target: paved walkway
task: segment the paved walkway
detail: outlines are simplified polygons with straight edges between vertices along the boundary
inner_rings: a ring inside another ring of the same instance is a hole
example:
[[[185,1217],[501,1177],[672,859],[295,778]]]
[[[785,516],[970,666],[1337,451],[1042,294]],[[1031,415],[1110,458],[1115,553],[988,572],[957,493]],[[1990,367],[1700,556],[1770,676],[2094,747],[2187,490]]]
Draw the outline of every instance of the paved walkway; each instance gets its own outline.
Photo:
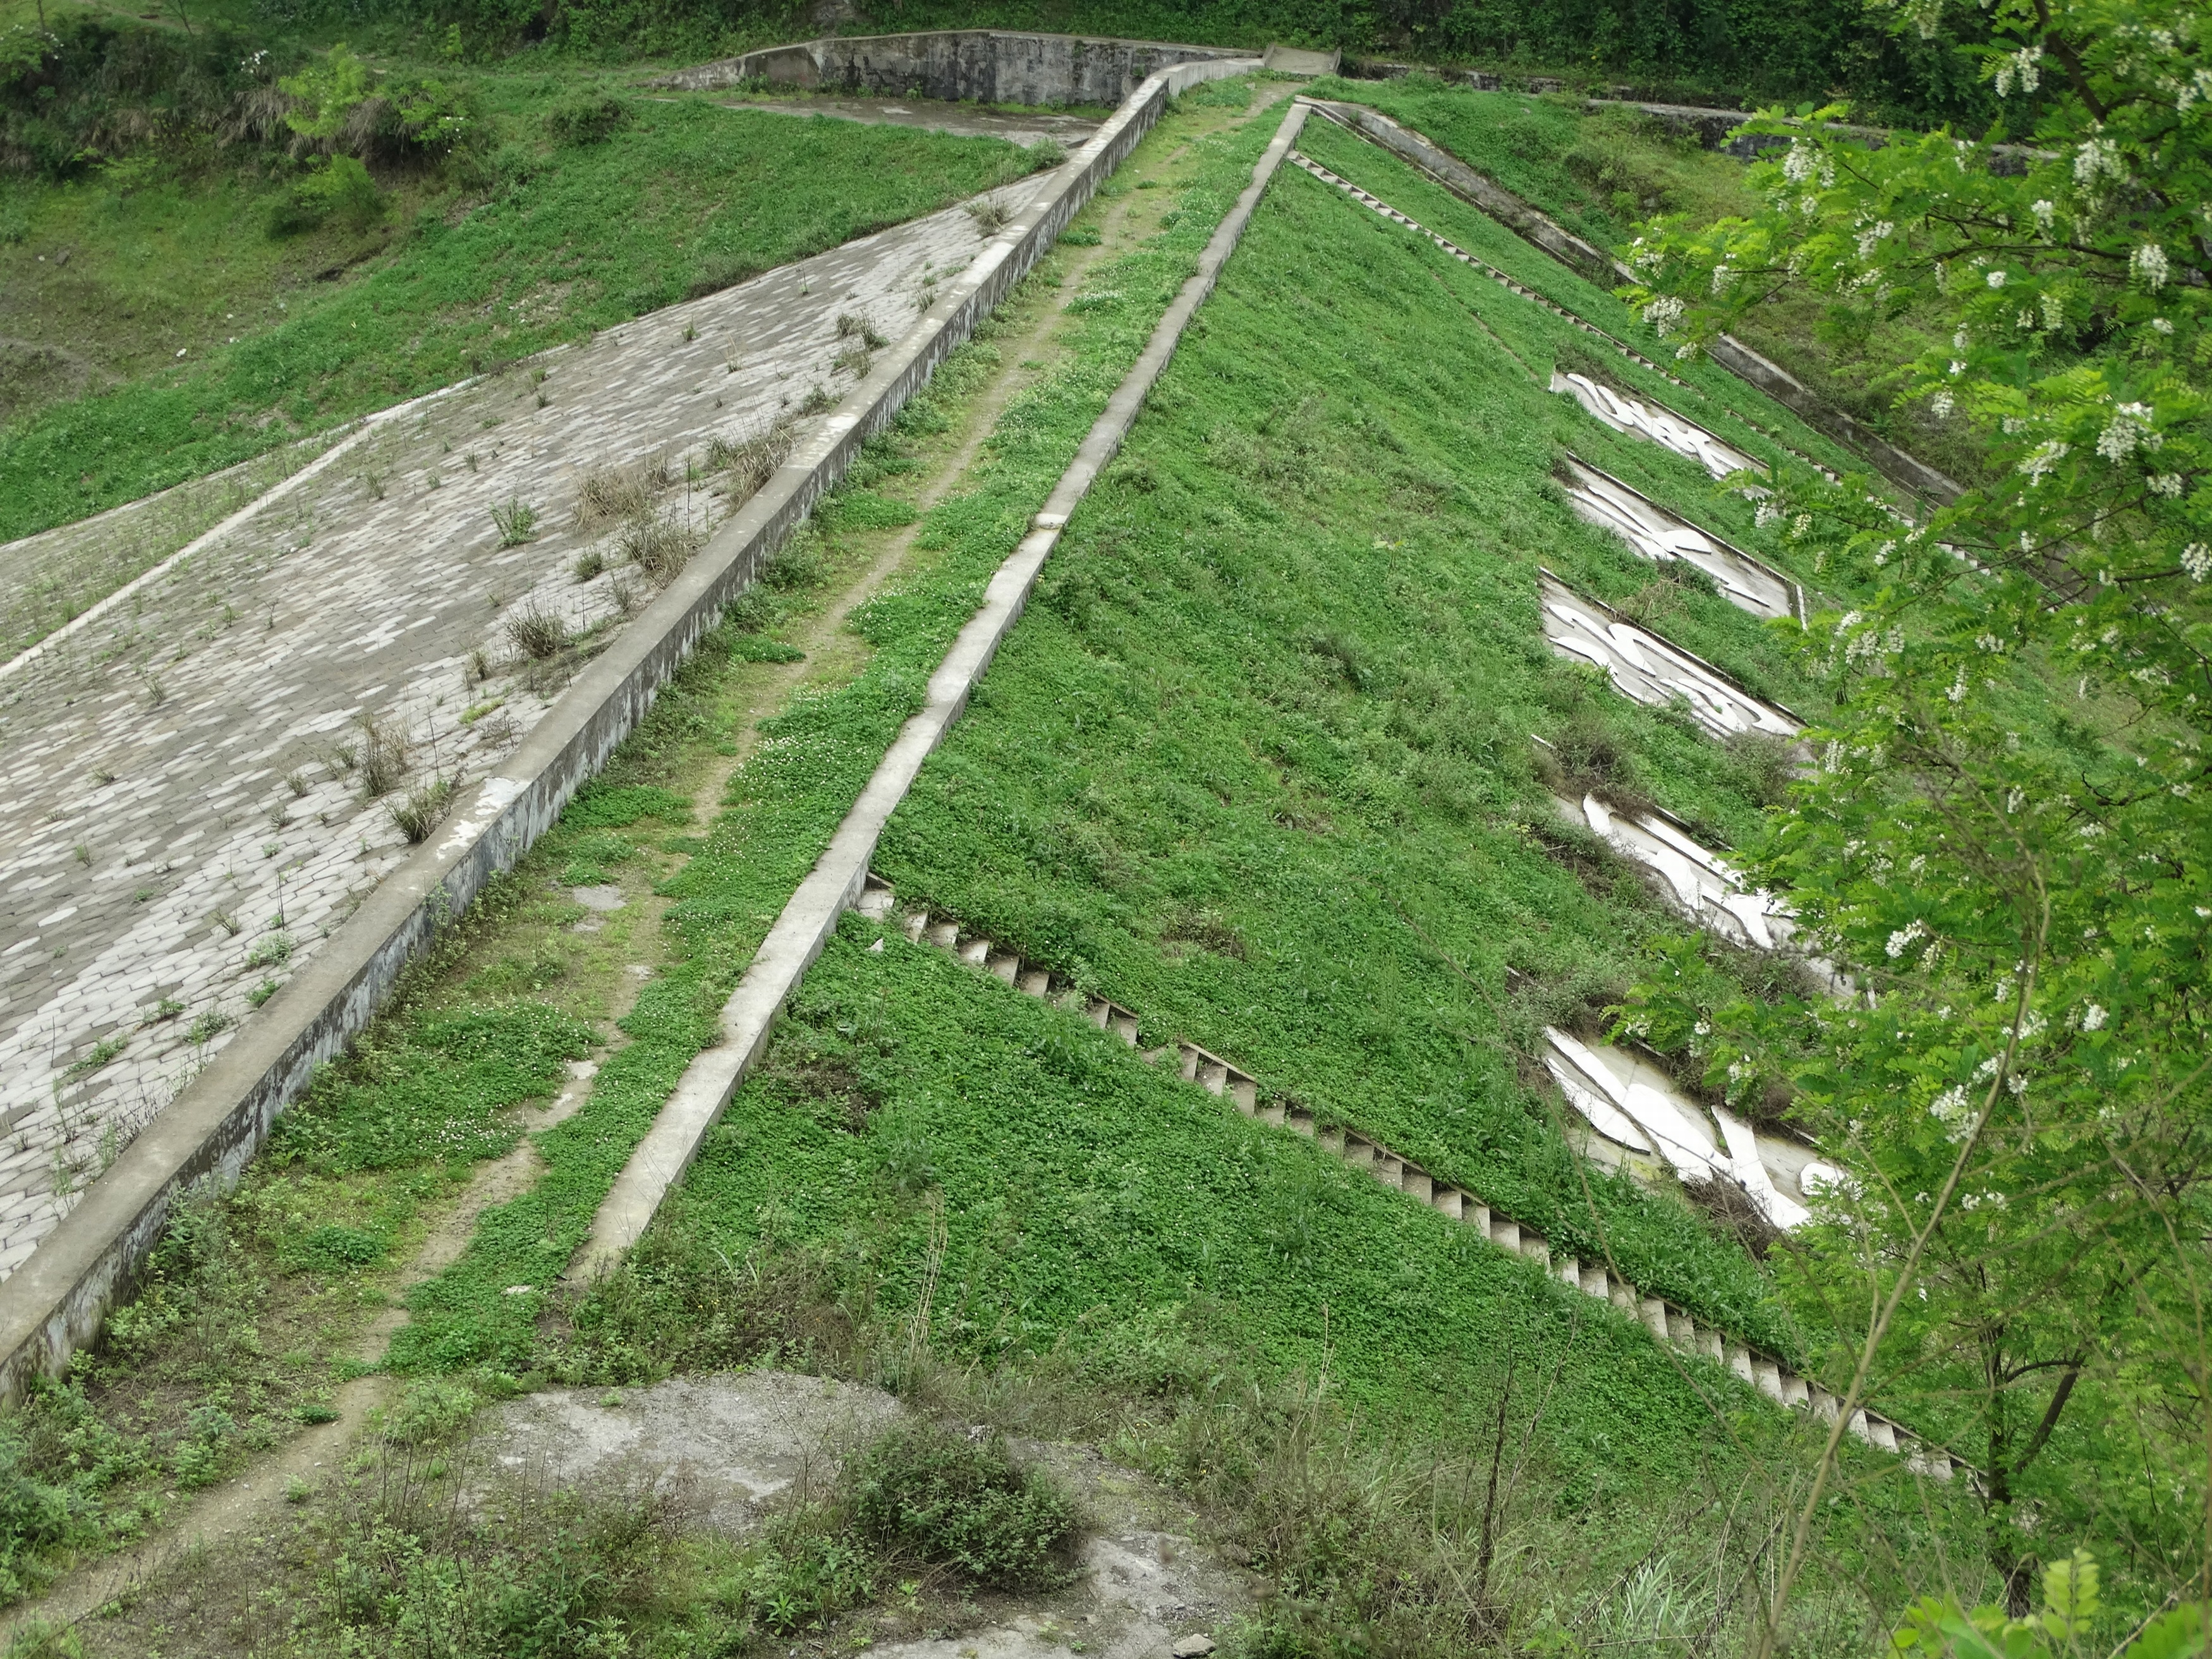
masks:
[[[956,208],[854,243],[414,404],[330,467],[133,593],[101,618],[0,672],[0,1276],[19,1266],[90,1180],[253,1013],[261,988],[287,978],[410,849],[392,807],[439,779],[465,787],[504,757],[551,705],[580,653],[538,661],[519,648],[517,623],[550,617],[590,645],[617,630],[650,586],[611,542],[612,524],[579,525],[579,490],[593,472],[696,459],[714,436],[742,441],[800,408],[816,386],[842,396],[857,373],[841,316],[895,338],[917,320],[927,276],[963,269],[982,244],[974,219]],[[662,520],[696,531],[731,511],[707,480],[660,495]],[[533,538],[505,547],[493,513],[519,501],[538,515]],[[375,749],[402,754],[396,787],[372,799],[363,779]],[[1048,173],[995,193],[1018,207]],[[578,561],[596,550],[611,568],[583,580]]]

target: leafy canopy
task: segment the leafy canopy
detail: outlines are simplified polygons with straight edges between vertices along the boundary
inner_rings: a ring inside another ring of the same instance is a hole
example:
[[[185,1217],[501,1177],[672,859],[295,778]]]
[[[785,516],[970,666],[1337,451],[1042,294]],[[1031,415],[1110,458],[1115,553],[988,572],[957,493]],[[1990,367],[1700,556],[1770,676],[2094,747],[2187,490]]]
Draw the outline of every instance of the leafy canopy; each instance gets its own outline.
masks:
[[[1965,1413],[1984,1453],[1994,1555],[2016,1619],[2051,1526],[2117,1530],[2148,1587],[2179,1592],[2204,1565],[2203,1248],[2206,1233],[2212,866],[2204,748],[2212,701],[2212,449],[2205,382],[2212,361],[2212,30],[2190,0],[1996,0],[1982,70],[2016,117],[1981,132],[1869,135],[1842,127],[1844,106],[1748,122],[1776,146],[1753,172],[1760,211],[1703,227],[1661,220],[1626,252],[1642,283],[1631,295],[1686,355],[1785,289],[1819,295],[1844,319],[1912,319],[1933,343],[1891,371],[1899,397],[1971,428],[1985,464],[1951,499],[1903,514],[1860,479],[1787,476],[1771,501],[1826,583],[1851,599],[1820,619],[1810,648],[1838,695],[1809,774],[1753,860],[1757,877],[1788,891],[1812,939],[1853,976],[1859,996],[1769,1007],[1735,996],[1688,951],[1638,994],[1626,1023],[1659,1044],[1701,1054],[1716,1088],[1795,1085],[1798,1115],[1851,1174],[1788,1272],[1856,1351],[1861,1377],[1880,1370]],[[2127,1458],[2176,1468],[2175,1487],[2090,1517],[2082,1481],[2040,1465],[2043,1542],[2018,1531],[2012,1510],[2085,1387],[2103,1403],[2072,1436],[2134,1434]],[[1945,0],[1910,0],[1900,28],[1937,27]]]

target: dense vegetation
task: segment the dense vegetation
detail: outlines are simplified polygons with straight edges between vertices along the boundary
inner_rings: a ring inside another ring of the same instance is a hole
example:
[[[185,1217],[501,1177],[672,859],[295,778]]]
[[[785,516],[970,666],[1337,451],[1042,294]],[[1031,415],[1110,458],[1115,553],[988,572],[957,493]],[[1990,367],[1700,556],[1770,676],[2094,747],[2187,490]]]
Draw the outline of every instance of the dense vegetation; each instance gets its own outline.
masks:
[[[968,714],[887,836],[880,863],[904,894],[1250,1067],[1976,1459],[1980,1490],[1917,1486],[1103,1036],[852,918],[635,1261],[580,1302],[549,1287],[787,893],[1149,327],[1265,137],[1202,144],[1163,234],[1086,285],[1065,358],[1011,406],[976,489],[930,511],[927,556],[856,614],[867,665],[765,726],[703,836],[668,838],[666,966],[643,988],[578,1115],[536,1137],[542,1176],[489,1212],[390,1355],[459,1401],[552,1377],[595,1386],[765,1354],[1110,1437],[1129,1460],[1212,1504],[1280,1598],[1244,1633],[1267,1658],[1642,1643],[1859,1653],[1905,1617],[1925,1650],[2031,1652],[2124,1644],[2177,1603],[2139,1650],[2201,1650],[2211,1485],[2202,1461],[2206,77],[2190,17],[2005,5],[1893,34],[1880,18],[1089,9],[1058,25],[1838,86],[1917,112],[1976,116],[2008,98],[2044,153],[2023,175],[1944,136],[1869,153],[1776,119],[1793,152],[1751,177],[1564,106],[1344,82],[1560,214],[1638,252],[1650,322],[1688,332],[1669,385],[1295,173],[1281,179]],[[421,212],[374,272],[323,308],[365,336],[412,285],[513,306],[462,274],[515,267],[580,303],[441,337],[436,374],[863,222],[826,210],[717,252],[677,224],[660,244],[579,254],[643,169],[762,121],[459,61],[519,40],[723,45],[793,31],[779,14],[677,8],[441,10],[449,69],[246,60],[82,27],[141,114],[132,128],[40,57],[9,106],[9,155],[123,202],[133,142],[180,132],[250,153],[276,237],[360,239],[413,197]],[[9,1425],[7,1553],[26,1583],[58,1549],[143,1524],[152,1485],[198,1483],[313,1410],[317,1366],[271,1364],[251,1343],[174,1362],[187,1320],[231,1328],[258,1273],[320,1275],[341,1297],[592,1042],[555,1002],[559,951],[501,956],[401,1018],[295,1121],[231,1210],[195,1212],[105,1357]],[[1780,500],[1716,490],[1698,470],[1586,422],[1544,384],[1553,366],[1594,368],[1781,462],[1778,438],[1847,471],[1849,460],[1695,357],[1693,342],[1764,313],[1802,350],[1813,318],[2002,483],[1915,526],[1800,467],[1778,466]],[[1789,1119],[1851,1166],[1856,1183],[1762,1262],[1721,1216],[1600,1177],[1567,1152],[1531,1059],[1547,1022],[1650,1042],[1692,1085]],[[927,398],[720,635],[540,858],[601,875],[683,821],[669,749],[854,526],[898,522],[902,446],[943,418]],[[1796,983],[1786,967],[1692,938],[1548,793],[1562,785],[1659,800],[1790,890],[1823,948],[1858,977],[1847,1011]],[[1064,1518],[1050,1489],[939,1444],[784,1537],[763,1595],[803,1583],[827,1630],[906,1549],[939,1551],[980,1580],[1005,1553],[912,1518],[976,1495],[990,1512]],[[1789,704],[1814,724],[1820,768],[1622,702],[1545,649],[1533,594],[1539,561]],[[1547,479],[1567,447],[1818,584],[1837,602],[1811,640],[1759,626],[1577,521]],[[1001,148],[843,133],[790,142],[755,182],[787,190],[811,167],[825,204],[860,188],[833,167],[893,173],[877,212],[1024,165]],[[208,432],[321,337],[285,324],[225,362],[114,392],[118,454]],[[1620,334],[1653,336],[1427,179],[1316,125],[1304,142],[1344,173]],[[303,422],[395,396],[411,361],[332,357]],[[1504,1510],[1471,1448],[1520,1443]],[[1992,29],[2007,49],[1985,81],[1955,47]],[[1038,20],[915,4],[901,24]],[[96,1396],[168,1388],[120,1428]]]
[[[86,21],[0,94],[17,161],[56,169],[59,180],[0,183],[0,392],[18,411],[0,431],[0,539],[65,522],[319,429],[958,200],[1028,171],[1040,160],[1003,141],[727,111],[701,100],[641,100],[610,79],[444,66],[428,77],[400,65],[384,74],[340,48],[288,75],[268,64],[239,71],[235,38],[189,51],[162,33]],[[88,366],[74,384],[43,366],[53,352]]]

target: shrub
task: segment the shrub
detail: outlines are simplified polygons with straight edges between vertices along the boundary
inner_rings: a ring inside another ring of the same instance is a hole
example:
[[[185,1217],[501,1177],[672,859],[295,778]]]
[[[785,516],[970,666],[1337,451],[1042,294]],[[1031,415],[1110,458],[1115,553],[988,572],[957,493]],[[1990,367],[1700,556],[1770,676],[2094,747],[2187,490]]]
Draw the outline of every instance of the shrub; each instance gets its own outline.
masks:
[[[270,235],[281,238],[331,223],[355,233],[364,231],[383,216],[386,204],[385,197],[361,161],[349,155],[331,155],[324,165],[314,168],[271,208],[267,223]]]
[[[977,1439],[932,1424],[906,1424],[891,1429],[859,1455],[848,1476],[856,1523],[877,1545],[955,1568],[979,1585],[1007,1590],[1052,1588],[1069,1580],[1067,1560],[1080,1523],[1072,1501],[1048,1475],[1016,1465],[1000,1438]]]
[[[631,118],[632,111],[627,100],[612,94],[587,94],[559,103],[547,112],[544,122],[549,137],[556,144],[582,145],[601,142]]]

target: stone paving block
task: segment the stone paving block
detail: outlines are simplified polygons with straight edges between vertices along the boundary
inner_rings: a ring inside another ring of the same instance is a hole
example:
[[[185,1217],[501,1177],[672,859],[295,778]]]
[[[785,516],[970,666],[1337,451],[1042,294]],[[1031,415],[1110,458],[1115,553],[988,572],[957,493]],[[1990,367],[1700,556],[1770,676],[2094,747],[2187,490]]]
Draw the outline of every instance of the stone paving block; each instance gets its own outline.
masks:
[[[252,514],[95,620],[0,669],[0,1113],[35,1103],[108,1032],[125,1036],[125,1052],[70,1093],[82,1143],[125,1141],[255,1014],[244,996],[265,977],[288,979],[313,955],[332,921],[411,851],[389,808],[433,778],[466,787],[504,759],[553,703],[563,683],[517,648],[508,623],[534,611],[604,639],[651,590],[609,545],[612,526],[578,524],[579,487],[596,470],[698,460],[711,439],[746,440],[790,417],[817,387],[839,397],[853,385],[836,319],[850,313],[894,339],[920,320],[925,276],[957,276],[984,244],[974,218],[956,207],[543,355],[544,384],[523,368],[417,400],[264,513]],[[0,1273],[75,1202],[75,1194],[0,1214]],[[361,774],[368,721],[405,744],[407,773],[392,793],[368,799]],[[702,531],[732,509],[705,488],[676,483],[661,497],[662,514]],[[68,1135],[56,1115],[28,1111],[19,1121],[46,1182]],[[538,515],[532,539],[506,549],[491,510],[520,500]],[[280,914],[293,946],[285,963],[247,963]],[[1016,211],[1054,176],[1047,171],[992,193]],[[617,565],[589,582],[574,579],[578,556],[597,544]],[[181,1039],[209,1014],[237,1023],[199,1046]],[[140,1015],[166,994],[185,1005],[173,1019],[142,1027]],[[494,672],[472,684],[477,653]]]

